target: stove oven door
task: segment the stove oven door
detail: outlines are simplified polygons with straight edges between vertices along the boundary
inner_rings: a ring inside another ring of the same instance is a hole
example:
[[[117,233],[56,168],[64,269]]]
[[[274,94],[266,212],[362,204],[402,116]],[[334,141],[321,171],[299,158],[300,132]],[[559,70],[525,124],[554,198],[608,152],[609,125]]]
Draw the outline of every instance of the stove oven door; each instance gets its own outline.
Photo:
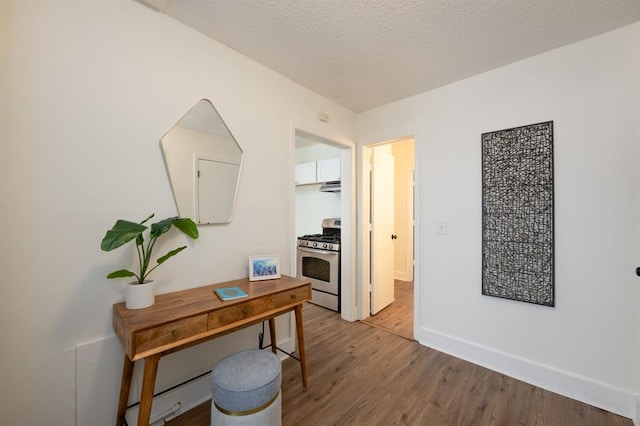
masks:
[[[309,279],[312,284],[312,298],[311,302],[339,312],[340,308],[340,259],[339,252],[302,247],[297,247],[297,277]]]

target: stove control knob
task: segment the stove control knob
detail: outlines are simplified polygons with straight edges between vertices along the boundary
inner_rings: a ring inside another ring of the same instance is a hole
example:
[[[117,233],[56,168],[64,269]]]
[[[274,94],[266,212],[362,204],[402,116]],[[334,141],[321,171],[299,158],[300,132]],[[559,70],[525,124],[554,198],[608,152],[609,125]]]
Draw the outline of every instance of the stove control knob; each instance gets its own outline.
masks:
[[[327,248],[327,244],[325,244],[327,243],[323,244],[323,248],[327,249],[325,248]]]
[[[313,245],[313,247],[317,247],[318,246],[317,242],[314,242]]]
[[[331,243],[328,247],[329,249],[333,249],[333,245]]]

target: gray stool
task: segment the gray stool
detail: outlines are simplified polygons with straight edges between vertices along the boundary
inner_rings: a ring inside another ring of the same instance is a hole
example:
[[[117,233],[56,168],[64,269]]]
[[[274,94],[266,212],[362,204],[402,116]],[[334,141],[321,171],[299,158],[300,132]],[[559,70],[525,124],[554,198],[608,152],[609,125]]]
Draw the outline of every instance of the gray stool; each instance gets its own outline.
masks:
[[[212,374],[212,389],[211,424],[217,426],[242,426],[246,425],[281,426],[281,397],[280,393],[281,377],[281,362],[277,356],[271,352],[260,350],[246,350],[228,356],[221,360],[214,368]]]

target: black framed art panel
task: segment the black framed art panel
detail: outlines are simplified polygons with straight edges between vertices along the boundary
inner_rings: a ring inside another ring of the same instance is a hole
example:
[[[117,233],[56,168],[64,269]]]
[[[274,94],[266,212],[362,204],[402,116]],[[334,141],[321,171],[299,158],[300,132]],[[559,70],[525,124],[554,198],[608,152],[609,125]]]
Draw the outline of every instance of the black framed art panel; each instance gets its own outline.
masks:
[[[553,161],[553,121],[540,123],[482,134],[482,295],[497,297],[548,306],[555,306],[554,260],[554,184]]]

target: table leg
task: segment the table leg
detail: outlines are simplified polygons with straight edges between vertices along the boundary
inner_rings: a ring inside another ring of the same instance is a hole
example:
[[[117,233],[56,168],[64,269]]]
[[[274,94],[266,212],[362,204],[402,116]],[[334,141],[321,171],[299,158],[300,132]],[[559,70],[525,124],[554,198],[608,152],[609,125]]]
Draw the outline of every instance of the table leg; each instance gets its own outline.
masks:
[[[270,317],[269,322],[269,327],[271,344],[271,348],[273,353],[277,355],[276,340],[276,336],[275,319]]]
[[[138,426],[148,426],[150,417],[153,400],[153,394],[155,386],[158,365],[161,355],[159,354],[155,354],[145,358],[145,363],[140,400],[138,419]]]
[[[128,356],[125,353],[124,357],[123,370],[122,375],[120,392],[118,408],[116,422],[116,426],[123,426],[125,422],[124,420],[127,408],[127,405],[131,386],[134,362],[130,360]]]
[[[303,386],[305,389],[307,386],[307,378],[306,357],[305,352],[304,337],[302,315],[302,305],[297,305],[295,308],[296,326],[297,332],[298,348],[300,356],[301,372],[302,372]]]

